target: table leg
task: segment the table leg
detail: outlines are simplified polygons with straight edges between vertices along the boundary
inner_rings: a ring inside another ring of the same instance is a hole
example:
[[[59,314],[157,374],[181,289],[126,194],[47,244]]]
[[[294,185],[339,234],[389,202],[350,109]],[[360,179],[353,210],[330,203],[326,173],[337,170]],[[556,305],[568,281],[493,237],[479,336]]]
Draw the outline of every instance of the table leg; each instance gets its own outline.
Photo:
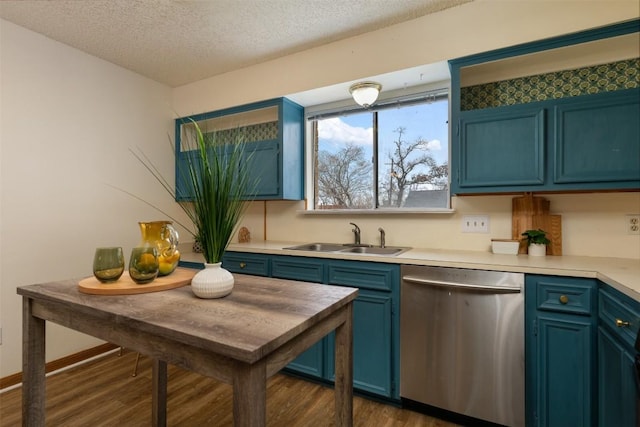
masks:
[[[336,426],[349,427],[353,425],[353,326],[352,322],[353,310],[353,303],[349,303],[345,308],[347,312],[346,321],[336,329],[335,338],[335,420]]]
[[[235,427],[261,427],[266,425],[266,364],[264,359],[251,365],[238,362],[234,368],[233,377],[233,418]]]
[[[153,376],[152,389],[152,425],[158,427],[165,427],[167,423],[166,413],[167,399],[167,363],[161,360],[153,359],[152,364],[152,372]]]
[[[22,363],[23,374],[22,379],[22,426],[39,427],[45,425],[45,405],[46,401],[45,388],[45,321],[32,315],[33,300],[23,296],[23,339],[22,348],[23,352]]]

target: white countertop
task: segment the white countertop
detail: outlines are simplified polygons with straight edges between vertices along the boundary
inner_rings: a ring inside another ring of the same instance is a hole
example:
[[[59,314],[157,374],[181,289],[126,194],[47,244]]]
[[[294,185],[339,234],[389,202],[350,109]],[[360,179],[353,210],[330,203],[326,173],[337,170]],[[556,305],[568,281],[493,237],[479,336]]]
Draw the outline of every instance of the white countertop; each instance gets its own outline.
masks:
[[[640,302],[640,260],[621,258],[566,256],[531,257],[527,255],[506,255],[477,251],[459,251],[415,248],[395,256],[386,256],[340,253],[329,253],[289,250],[282,248],[303,244],[299,242],[256,241],[256,242],[230,244],[228,251],[261,253],[268,254],[302,256],[309,257],[382,262],[386,263],[409,264],[490,270],[574,277],[597,278]],[[182,253],[181,260],[191,262],[203,262],[203,255],[190,252],[190,245]]]

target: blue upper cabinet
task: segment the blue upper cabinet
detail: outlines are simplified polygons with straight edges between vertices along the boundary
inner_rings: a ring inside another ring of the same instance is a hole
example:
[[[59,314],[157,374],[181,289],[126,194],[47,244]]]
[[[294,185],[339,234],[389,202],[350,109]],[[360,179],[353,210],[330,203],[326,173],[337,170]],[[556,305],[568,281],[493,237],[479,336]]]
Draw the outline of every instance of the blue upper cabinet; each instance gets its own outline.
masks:
[[[215,133],[218,139],[233,141],[235,133],[239,133],[247,143],[244,162],[250,173],[250,182],[256,182],[255,200],[301,200],[304,195],[304,112],[303,107],[285,98],[275,99],[182,118],[176,120],[175,146],[176,152],[176,201],[188,201],[192,199],[192,191],[189,181],[187,165],[188,157],[194,155],[193,144],[188,144],[190,133],[194,128],[190,120],[197,122],[203,133]]]
[[[499,187],[507,185],[519,185],[538,186],[544,184],[545,122],[545,109],[518,106],[518,108],[503,108],[498,111],[489,112],[482,110],[466,112],[461,115],[460,123],[459,154],[459,170],[458,183],[460,188],[491,187]]]
[[[640,20],[494,51],[450,61],[452,81],[451,118],[452,125],[451,194],[502,193],[560,191],[640,189],[640,60],[637,49]],[[586,48],[589,54],[589,63],[581,64],[577,58],[584,54]],[[565,63],[575,50],[576,60]]]
[[[626,182],[637,185],[640,180],[640,95],[637,90],[627,90],[571,99],[564,99],[556,105],[554,112],[555,126],[553,140],[555,144],[554,161],[554,183],[564,185],[584,183],[606,187],[615,181],[620,187]]]

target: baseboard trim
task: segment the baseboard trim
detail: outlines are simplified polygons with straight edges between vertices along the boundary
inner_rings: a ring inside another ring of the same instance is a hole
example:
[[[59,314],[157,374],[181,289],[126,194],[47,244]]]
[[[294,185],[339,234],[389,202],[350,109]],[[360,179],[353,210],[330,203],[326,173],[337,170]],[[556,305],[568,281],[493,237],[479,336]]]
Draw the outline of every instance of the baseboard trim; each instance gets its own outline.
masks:
[[[110,343],[106,343],[98,346],[81,351],[50,362],[46,363],[45,368],[46,373],[52,372],[83,361],[112,350],[118,348],[117,345]],[[0,379],[0,390],[13,386],[22,382],[22,372],[20,372]]]

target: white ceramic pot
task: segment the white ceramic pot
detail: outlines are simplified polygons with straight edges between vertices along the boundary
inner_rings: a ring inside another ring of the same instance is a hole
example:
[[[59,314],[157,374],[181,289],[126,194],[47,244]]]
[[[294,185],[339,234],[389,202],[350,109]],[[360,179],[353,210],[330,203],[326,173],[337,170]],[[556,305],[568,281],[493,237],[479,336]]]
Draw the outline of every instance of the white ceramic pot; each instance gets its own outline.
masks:
[[[192,291],[198,298],[221,298],[231,293],[234,283],[234,279],[231,273],[227,270],[222,268],[220,263],[204,263],[205,268],[194,275],[191,284]]]
[[[530,244],[528,247],[528,254],[531,256],[546,256],[546,245],[542,244]]]

